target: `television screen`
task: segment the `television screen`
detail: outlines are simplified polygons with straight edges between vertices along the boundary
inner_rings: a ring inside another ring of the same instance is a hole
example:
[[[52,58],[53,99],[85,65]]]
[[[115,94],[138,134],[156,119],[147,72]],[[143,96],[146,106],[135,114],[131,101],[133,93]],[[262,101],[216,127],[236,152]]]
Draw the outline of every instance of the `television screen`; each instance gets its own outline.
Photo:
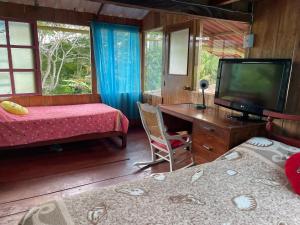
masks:
[[[284,106],[289,77],[290,67],[290,60],[255,60],[247,59],[243,60],[229,59],[220,60],[219,67],[216,95],[217,98],[230,103],[231,108],[256,114],[261,114],[263,109],[266,109],[276,111],[282,111]]]

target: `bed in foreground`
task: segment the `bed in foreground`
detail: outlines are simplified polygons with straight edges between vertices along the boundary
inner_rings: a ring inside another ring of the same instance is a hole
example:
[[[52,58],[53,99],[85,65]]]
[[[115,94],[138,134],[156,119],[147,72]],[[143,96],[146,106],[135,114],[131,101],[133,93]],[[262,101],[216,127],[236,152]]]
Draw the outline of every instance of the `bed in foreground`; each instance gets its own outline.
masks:
[[[299,149],[266,138],[253,138],[245,143],[233,149],[225,155],[213,162],[166,174],[155,174],[141,181],[130,182],[72,196],[62,199],[57,199],[30,210],[21,221],[20,225],[39,225],[43,224],[56,225],[139,224],[151,225],[161,224],[242,225],[254,224],[293,225],[300,224],[300,198],[290,190],[283,168],[286,158],[290,155],[300,151]]]
[[[14,115],[6,112],[0,106],[0,149],[4,149],[30,146],[51,144],[56,143],[60,143],[90,139],[101,137],[120,136],[123,142],[121,146],[126,147],[126,136],[128,128],[128,119],[118,110],[104,104],[98,103],[92,104],[67,105],[63,106],[50,106],[28,107],[29,114],[24,116]]]

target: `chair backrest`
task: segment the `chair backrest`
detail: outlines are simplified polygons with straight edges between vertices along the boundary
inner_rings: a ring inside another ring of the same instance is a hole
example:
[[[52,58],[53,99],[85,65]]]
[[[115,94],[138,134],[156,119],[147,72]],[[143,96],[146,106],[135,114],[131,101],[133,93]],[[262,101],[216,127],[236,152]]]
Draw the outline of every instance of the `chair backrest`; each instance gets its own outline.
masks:
[[[273,139],[295,147],[300,148],[300,140],[295,138],[286,137],[282,135],[276,134],[273,133],[273,127],[274,125],[273,120],[276,119],[280,119],[298,122],[300,122],[300,115],[294,115],[286,114],[264,110],[263,113],[263,115],[268,117],[268,121],[266,127],[267,132],[269,137]]]
[[[143,104],[139,102],[137,103],[139,110],[143,126],[147,134],[149,139],[163,143],[167,142],[166,141],[166,131],[163,120],[161,112],[159,108],[148,104]]]

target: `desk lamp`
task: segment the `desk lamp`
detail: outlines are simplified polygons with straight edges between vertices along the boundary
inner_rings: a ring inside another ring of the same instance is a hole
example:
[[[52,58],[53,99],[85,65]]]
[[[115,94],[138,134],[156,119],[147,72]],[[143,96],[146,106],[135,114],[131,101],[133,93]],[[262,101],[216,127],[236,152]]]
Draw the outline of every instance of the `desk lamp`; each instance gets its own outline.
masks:
[[[208,88],[209,84],[209,82],[208,81],[203,79],[204,80],[200,80],[200,84],[199,86],[202,91],[202,104],[197,104],[196,107],[198,109],[206,109],[205,98],[204,94],[204,90]]]

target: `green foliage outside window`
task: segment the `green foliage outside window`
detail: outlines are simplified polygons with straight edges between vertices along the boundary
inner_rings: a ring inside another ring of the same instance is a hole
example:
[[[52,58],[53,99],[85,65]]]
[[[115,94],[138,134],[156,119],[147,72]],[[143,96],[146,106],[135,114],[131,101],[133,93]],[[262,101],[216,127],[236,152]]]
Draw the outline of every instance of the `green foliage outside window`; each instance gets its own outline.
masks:
[[[162,69],[163,39],[163,33],[161,32],[147,32],[146,34],[145,47],[145,66],[144,87],[144,91],[159,92],[160,94],[161,86]]]
[[[44,22],[38,22],[38,30],[40,54],[41,63],[42,85],[43,94],[46,95],[69,94],[84,94],[91,93],[91,73],[90,50],[90,38],[89,27],[76,26],[72,25],[60,24]]]
[[[217,71],[218,69],[219,57],[215,55],[210,53],[207,51],[203,49],[201,53],[201,62],[200,69],[198,72],[198,80],[204,79],[208,80],[210,84],[216,84]]]

